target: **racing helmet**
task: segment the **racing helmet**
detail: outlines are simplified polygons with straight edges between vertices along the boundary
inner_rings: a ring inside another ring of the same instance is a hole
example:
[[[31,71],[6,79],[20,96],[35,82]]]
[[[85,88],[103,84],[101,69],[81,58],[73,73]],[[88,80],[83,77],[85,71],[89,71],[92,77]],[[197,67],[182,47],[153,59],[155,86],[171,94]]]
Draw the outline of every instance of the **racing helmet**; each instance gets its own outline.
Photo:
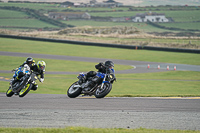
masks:
[[[32,57],[28,57],[26,60],[27,65],[28,64],[31,64],[35,62]]]
[[[108,60],[108,61],[105,62],[105,65],[107,68],[114,67],[114,63],[113,62]]]
[[[38,61],[37,64],[38,69],[41,70],[45,70],[46,64],[44,61]]]

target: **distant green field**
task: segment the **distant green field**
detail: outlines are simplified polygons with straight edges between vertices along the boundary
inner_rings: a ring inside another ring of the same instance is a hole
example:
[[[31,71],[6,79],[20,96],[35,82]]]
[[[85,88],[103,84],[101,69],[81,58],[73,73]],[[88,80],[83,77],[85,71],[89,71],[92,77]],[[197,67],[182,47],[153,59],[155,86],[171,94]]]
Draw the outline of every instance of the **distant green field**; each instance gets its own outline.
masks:
[[[135,11],[128,11],[130,7],[105,8],[95,8],[91,7],[83,8],[76,8],[72,7],[68,8],[58,7],[61,5],[57,4],[51,4],[31,3],[3,3],[1,2],[0,6],[13,6],[33,9],[38,10],[42,13],[54,12],[69,11],[67,10],[74,11],[88,11],[91,16],[106,17],[130,17],[134,16],[138,13],[143,13],[151,11],[151,12],[164,13],[165,13],[166,17],[170,17],[176,22],[191,22],[189,23],[169,23],[163,24],[161,25],[183,29],[200,29],[199,23],[193,21],[200,21],[200,17],[199,10],[195,10],[199,8],[200,7],[190,6],[192,7],[174,6],[175,7],[167,6],[156,7],[152,6],[146,7],[145,8],[146,11],[141,11],[139,10],[144,10],[144,7],[133,7],[131,8]],[[4,26],[25,27],[33,27],[42,28],[46,27],[57,28],[57,27],[47,23],[45,23],[39,20],[34,19],[36,20],[21,19],[26,17],[30,17],[23,12],[13,11],[0,10],[0,18],[3,18],[0,22],[0,26]],[[76,21],[71,20],[69,21],[61,21],[64,23],[77,26],[83,26],[87,25],[92,26],[114,26],[118,25],[129,26],[135,26],[141,30],[147,32],[172,32],[172,30],[167,30],[158,28],[151,26],[149,26],[144,23],[138,24],[140,25],[139,27],[137,23],[129,22],[128,23],[120,22],[116,23],[112,22],[108,22],[86,21]],[[178,10],[168,10],[170,9],[180,9]],[[98,11],[107,11],[105,12],[96,12]],[[148,3],[146,0],[144,3]],[[7,17],[7,19],[4,18],[5,17]],[[14,17],[15,19],[11,19]]]
[[[185,11],[187,10],[183,11],[181,10],[179,11],[155,11],[153,12],[159,13],[163,13],[167,16],[165,17],[170,17],[176,22],[185,22],[200,21],[200,17],[199,10],[191,10]],[[134,16],[138,13],[144,13],[149,11],[125,11],[123,12],[108,12],[105,14],[104,12],[90,13],[92,16],[107,17],[123,17],[125,16],[130,17]]]
[[[162,23],[158,24],[166,27],[171,27],[183,29],[187,30],[190,29],[200,30],[200,22],[196,22],[194,23],[164,23],[160,24]]]
[[[0,18],[4,18],[2,17],[9,18],[22,18],[23,17],[24,18],[29,16],[26,14],[27,13],[12,10],[6,10],[0,9]]]
[[[112,12],[105,12],[107,13],[103,12],[99,12],[95,13],[93,12],[94,13],[91,12],[90,14],[91,16],[106,17],[126,17],[124,16],[129,17],[134,16],[138,13],[140,13],[137,11],[126,11],[120,12],[114,11]],[[140,12],[141,13],[141,10]]]
[[[43,28],[45,27],[58,28],[58,27],[44,22],[37,19],[31,18],[27,18],[31,16],[28,15],[24,13],[26,12],[22,12],[10,10],[4,10],[0,9],[0,26],[17,27],[35,28]]]
[[[37,10],[42,9],[46,9],[50,10],[57,9],[57,6],[59,5],[55,4],[50,4],[36,3],[5,3],[1,2],[0,5],[1,6],[12,6],[24,8],[36,9]],[[59,8],[62,9],[64,8]]]
[[[57,27],[50,24],[46,23],[42,21],[40,21],[36,19],[2,19],[0,22],[0,26],[9,26],[20,27],[35,28],[39,28],[50,27],[57,28]]]
[[[189,22],[196,21],[200,21],[200,16],[199,12],[200,12],[199,10],[183,11],[185,10],[181,11],[162,11],[162,13],[165,13],[166,17],[169,17],[174,18],[172,19],[176,22]]]

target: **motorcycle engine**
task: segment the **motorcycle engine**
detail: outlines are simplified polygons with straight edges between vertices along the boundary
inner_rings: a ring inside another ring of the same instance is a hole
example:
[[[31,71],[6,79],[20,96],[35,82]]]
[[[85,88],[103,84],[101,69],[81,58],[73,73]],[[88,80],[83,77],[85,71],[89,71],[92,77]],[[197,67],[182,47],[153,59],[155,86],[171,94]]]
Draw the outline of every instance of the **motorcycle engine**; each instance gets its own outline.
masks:
[[[89,90],[94,86],[94,82],[92,81],[88,81],[84,84],[84,88],[83,86],[84,90],[88,91]]]

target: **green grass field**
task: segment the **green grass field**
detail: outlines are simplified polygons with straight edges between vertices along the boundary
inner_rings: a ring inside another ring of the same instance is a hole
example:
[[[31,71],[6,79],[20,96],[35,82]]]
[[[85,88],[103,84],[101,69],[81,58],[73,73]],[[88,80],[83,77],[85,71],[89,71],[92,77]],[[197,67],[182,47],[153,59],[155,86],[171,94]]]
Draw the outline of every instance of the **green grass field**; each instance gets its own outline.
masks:
[[[179,22],[178,24],[176,23],[167,23],[166,26],[177,28],[186,29],[199,29],[200,25],[199,22],[194,22],[196,21],[200,21],[200,17],[199,10],[197,10],[199,7],[192,6],[188,7],[177,6],[173,7],[153,7],[155,6],[145,7],[146,11],[141,11],[145,8],[141,7],[133,7],[131,8],[135,10],[133,11],[128,11],[129,7],[106,8],[94,8],[90,7],[86,8],[73,8],[75,7],[67,8],[59,7],[59,4],[51,4],[29,3],[3,3],[1,2],[0,6],[4,7],[5,6],[13,6],[22,8],[28,8],[36,10],[38,10],[42,13],[46,14],[53,11],[56,12],[62,12],[67,10],[79,12],[82,11],[90,12],[88,13],[92,16],[105,17],[130,17],[134,16],[138,13],[143,13],[151,11],[154,12],[160,13],[164,13],[167,17],[171,17],[175,22]],[[15,26],[15,28],[20,27],[32,27],[43,28],[48,27],[53,28],[57,28],[57,27],[47,23],[45,23],[37,19],[33,20],[23,19],[27,17],[33,18],[29,16],[24,12],[14,11],[8,10],[4,10],[0,9],[0,18],[2,18],[0,22],[0,26]],[[92,26],[114,26],[118,25],[129,26],[135,26],[140,30],[147,32],[167,32],[171,31],[172,32],[172,30],[167,30],[154,27],[147,25],[144,24],[146,23],[142,23],[143,26],[137,26],[137,23],[130,22],[128,23],[119,22],[117,23],[112,22],[88,21],[75,21],[71,20],[69,21],[61,21],[64,23],[76,26],[83,26],[87,25]],[[104,12],[97,12],[100,11],[107,11],[106,13]],[[190,22],[188,23],[183,23],[182,25],[182,22]],[[176,9],[174,10],[168,10],[170,9]],[[15,19],[11,19],[11,18],[15,18]]]
[[[115,97],[170,97],[176,97],[178,96],[183,97],[200,96],[200,87],[199,89],[200,83],[200,72],[180,71],[172,71],[170,72],[150,73],[146,74],[140,73],[142,74],[116,74],[117,80],[118,81],[113,84],[113,88],[111,92],[108,96]],[[66,94],[66,92],[69,86],[74,82],[78,80],[77,78],[78,72],[77,75],[56,75],[46,74],[45,77],[45,81],[43,84],[39,82],[38,83],[39,87],[37,91],[31,91],[31,93],[48,94]],[[0,91],[0,92],[4,92],[7,90],[9,82],[5,81],[0,81],[1,86]],[[0,73],[0,77],[9,78],[9,80],[12,76],[12,74],[10,74]]]
[[[110,48],[87,46],[76,45],[60,43],[55,43],[35,41],[22,40],[1,38],[0,45],[1,51],[17,52],[36,53],[45,54],[62,55],[73,56],[90,57],[90,54],[97,58],[123,59],[130,60],[138,60],[159,62],[174,63],[187,64],[200,65],[199,59],[200,55],[197,54],[166,52],[157,51],[137,50],[120,49],[114,48]],[[113,84],[113,88],[109,96],[200,96],[200,81],[200,72],[180,71],[167,71],[169,72],[151,73],[129,74],[116,74],[117,80],[118,81]],[[31,93],[35,93],[66,94],[67,89],[71,84],[77,80],[77,75],[55,75],[45,74],[45,83],[39,83],[39,89]],[[47,64],[46,71],[66,71],[81,72],[81,71],[86,72],[91,70],[95,70],[94,66],[96,63],[79,62],[73,61],[69,61],[46,59],[42,59],[46,61]],[[26,58],[20,57],[0,56],[0,61],[1,65],[0,70],[10,70],[20,65]],[[8,81],[0,81],[1,86],[0,92],[5,92],[8,87]],[[130,69],[132,66],[115,65],[115,70],[119,70]],[[7,78],[11,78],[12,74],[1,73],[0,77]],[[36,57],[35,61],[41,60]]]
[[[200,23],[198,22],[194,23],[172,23],[158,24],[166,27],[171,27],[176,28],[188,30],[192,29],[193,30],[200,30]]]
[[[2,17],[9,18],[17,18],[15,17],[20,18],[24,18],[29,16],[25,13],[24,12],[20,12],[12,10],[6,10],[0,9],[0,17],[4,18]]]
[[[129,60],[146,61],[157,62],[174,63],[183,64],[200,65],[200,60],[199,62],[200,55],[198,54],[184,53],[166,52],[154,51],[143,50],[121,49],[116,48],[96,47],[86,46],[61,43],[41,42],[37,41],[19,40],[15,39],[11,39],[1,38],[0,45],[1,51],[19,52],[34,53],[44,54],[63,55],[72,56],[87,57],[91,57],[91,54],[93,57],[100,58],[121,59]],[[22,50],[23,47],[23,52]]]
[[[38,20],[36,19],[4,19],[0,21],[0,26],[4,26],[17,27],[26,27],[27,29],[30,28],[42,28],[46,27],[59,28],[55,26],[54,26]]]
[[[163,13],[167,16],[165,17],[170,17],[176,22],[185,22],[200,21],[200,19],[199,10],[187,10],[189,11],[185,10],[185,11],[180,10],[178,11],[154,11],[157,13]],[[123,12],[109,12],[105,14],[106,13],[102,12],[90,13],[92,16],[107,17],[130,17],[134,16],[139,13],[144,13],[149,11],[125,11]]]
[[[43,28],[47,27],[54,28],[58,28],[58,27],[44,22],[37,19],[31,17],[24,12],[22,12],[11,10],[6,10],[0,9],[0,17],[1,21],[0,22],[0,26],[15,27],[19,27],[19,28],[23,27],[28,29],[29,28]]]
[[[48,71],[61,71],[74,72],[81,71],[86,72],[86,71],[94,69],[94,63],[88,62],[83,62],[63,60],[45,59],[46,64],[48,64]],[[0,64],[1,62],[0,70],[11,70],[18,66],[22,64],[26,58],[22,57],[16,57],[0,56]],[[120,65],[115,65],[115,68],[118,70],[124,70],[133,68],[132,66]],[[41,60],[45,60],[43,59],[35,58],[36,61]],[[74,66],[78,66],[79,67],[76,67]],[[58,66],[59,68],[56,67]]]

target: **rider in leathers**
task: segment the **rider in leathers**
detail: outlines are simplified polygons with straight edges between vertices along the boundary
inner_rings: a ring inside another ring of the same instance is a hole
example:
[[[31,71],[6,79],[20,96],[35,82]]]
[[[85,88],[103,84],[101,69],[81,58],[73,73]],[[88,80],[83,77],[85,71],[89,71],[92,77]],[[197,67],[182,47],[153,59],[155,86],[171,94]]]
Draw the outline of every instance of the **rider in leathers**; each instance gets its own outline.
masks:
[[[22,67],[26,64],[30,67],[35,64],[35,60],[31,57],[28,57],[25,62],[21,65],[19,66]]]
[[[34,65],[29,68],[34,71],[36,74],[36,75],[40,75],[40,82],[44,83],[43,82],[44,80],[44,76],[46,64],[44,61],[38,61],[37,64]],[[38,86],[36,82],[34,80],[34,82],[33,86],[31,90],[37,90]]]
[[[109,74],[113,74],[114,76],[114,68],[113,70],[114,66],[114,63],[111,61],[107,61],[104,63],[100,62],[99,64],[95,65],[95,68],[98,69],[98,72],[105,73],[107,72]],[[89,71],[85,76],[82,82],[86,82],[88,78],[89,79],[91,77],[95,76],[97,73],[94,71]],[[88,86],[93,86],[95,83],[96,82],[90,82]],[[115,79],[116,81],[116,78]]]

